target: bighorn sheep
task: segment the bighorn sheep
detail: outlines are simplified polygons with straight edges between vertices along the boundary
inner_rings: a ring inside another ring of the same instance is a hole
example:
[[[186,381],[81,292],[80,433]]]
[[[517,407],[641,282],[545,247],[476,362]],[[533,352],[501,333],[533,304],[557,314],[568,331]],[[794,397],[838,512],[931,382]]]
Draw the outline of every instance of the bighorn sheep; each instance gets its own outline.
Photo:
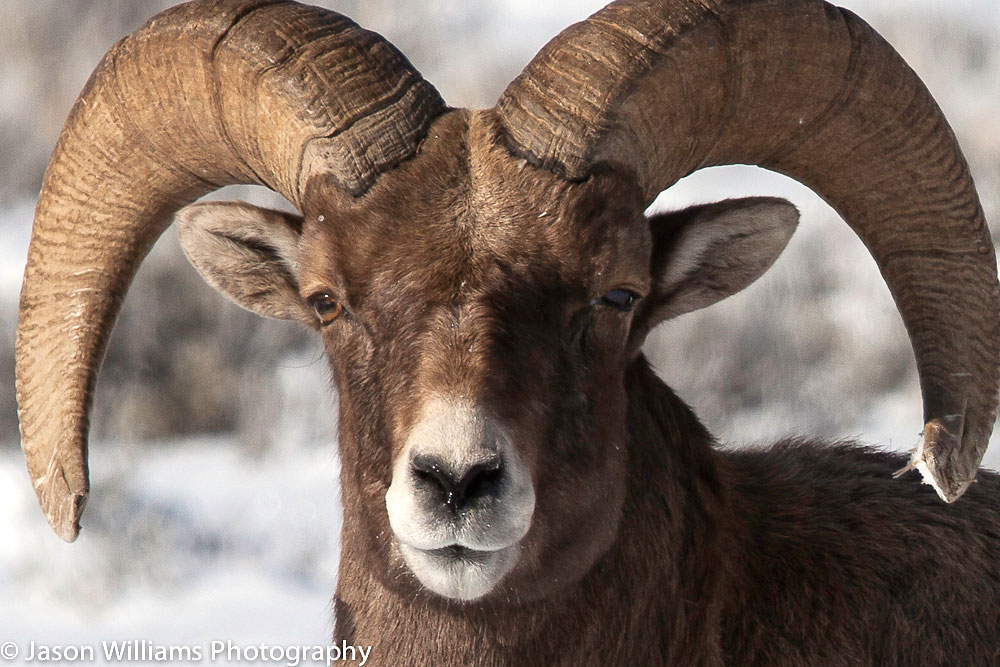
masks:
[[[393,46],[335,13],[280,0],[200,0],[164,12],[110,50],[69,115],[48,169],[38,205],[20,307],[16,372],[23,448],[41,505],[58,535],[73,541],[88,492],[86,429],[96,371],[119,306],[139,262],[181,206],[227,183],[262,183],[290,199],[302,217],[231,203],[196,204],[179,212],[181,240],[198,271],[236,302],[262,315],[302,321],[322,333],[339,389],[344,519],[335,633],[372,649],[378,664],[983,665],[1000,661],[1000,479],[977,470],[997,413],[1000,342],[996,259],[977,194],[951,130],[924,86],[887,43],[856,15],[817,0],[621,0],[561,33],[541,51],[489,110],[451,109]],[[697,418],[651,371],[639,349],[651,326],[739,291],[766,270],[789,238],[798,215],[785,201],[754,198],[645,219],[643,211],[659,192],[698,167],[735,163],[759,164],[805,182],[834,206],[869,247],[898,305],[915,350],[927,421],[912,463],[949,504],[913,475],[893,480],[904,459],[856,446],[785,442],[765,451],[719,452]]]

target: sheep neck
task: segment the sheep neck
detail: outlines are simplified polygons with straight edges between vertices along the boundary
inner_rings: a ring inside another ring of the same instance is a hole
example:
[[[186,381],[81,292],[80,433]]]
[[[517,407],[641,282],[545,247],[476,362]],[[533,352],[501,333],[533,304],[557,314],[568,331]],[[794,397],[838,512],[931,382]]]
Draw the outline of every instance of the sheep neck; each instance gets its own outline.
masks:
[[[345,512],[340,577],[336,599],[335,641],[372,647],[371,664],[610,664],[623,661],[639,664],[699,664],[720,661],[718,591],[730,578],[717,554],[734,546],[726,542],[729,534],[720,464],[711,446],[712,438],[689,409],[652,371],[641,356],[630,368],[626,381],[629,398],[629,475],[623,517],[614,544],[584,577],[541,601],[522,604],[458,604],[423,593],[402,595],[385,584],[384,556],[373,551],[369,527],[349,511]],[[347,469],[343,477],[345,499],[349,506],[357,476]]]

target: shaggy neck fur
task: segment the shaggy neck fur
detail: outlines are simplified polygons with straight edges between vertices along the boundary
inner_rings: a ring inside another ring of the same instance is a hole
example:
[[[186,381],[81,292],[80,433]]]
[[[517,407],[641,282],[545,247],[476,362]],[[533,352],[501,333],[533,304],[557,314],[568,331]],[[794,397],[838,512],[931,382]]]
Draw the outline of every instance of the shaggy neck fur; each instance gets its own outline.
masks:
[[[616,664],[696,664],[720,662],[718,603],[720,588],[727,585],[729,572],[719,569],[722,551],[728,551],[721,486],[709,435],[692,413],[651,371],[642,357],[632,365],[626,380],[630,399],[629,482],[622,522],[613,546],[583,578],[540,602],[502,604],[453,603],[422,592],[407,597],[390,590],[373,573],[378,555],[370,553],[364,527],[346,505],[339,585],[336,600],[336,641],[371,646],[373,664],[482,665],[535,664],[597,665]],[[356,478],[346,469],[343,477],[345,501],[353,495],[350,485]]]
[[[641,356],[628,369],[628,483],[622,520],[611,548],[580,580],[568,583],[557,593],[533,602],[454,603],[399,584],[406,572],[386,573],[381,530],[373,537],[362,508],[351,504],[363,477],[352,474],[350,420],[343,421],[345,523],[336,612],[336,640],[373,647],[369,664],[400,665],[775,665],[996,665],[1000,655],[1000,563],[990,546],[1000,533],[1000,476],[985,470],[959,504],[942,505],[932,489],[915,481],[891,479],[905,457],[848,443],[825,445],[790,439],[766,449],[714,451],[712,438],[687,406],[658,379]]]

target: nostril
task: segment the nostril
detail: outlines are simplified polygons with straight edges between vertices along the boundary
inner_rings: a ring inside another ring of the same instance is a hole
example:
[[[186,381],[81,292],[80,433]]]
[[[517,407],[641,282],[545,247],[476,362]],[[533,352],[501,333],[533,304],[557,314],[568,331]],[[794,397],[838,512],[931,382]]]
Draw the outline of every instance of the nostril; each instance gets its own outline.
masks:
[[[413,457],[411,464],[416,477],[434,485],[449,495],[453,493],[456,483],[450,470],[447,469],[440,460],[434,457],[419,455]]]
[[[490,494],[494,489],[501,475],[501,462],[499,456],[493,456],[488,460],[478,462],[470,466],[462,473],[457,473],[455,469],[445,464],[437,457],[419,455],[413,457],[411,464],[415,477],[434,487],[442,495],[443,503],[454,509],[461,509],[473,500]]]
[[[453,496],[454,503],[459,509],[469,502],[479,497],[488,495],[494,488],[501,471],[499,457],[490,461],[474,465],[466,473],[455,490]]]

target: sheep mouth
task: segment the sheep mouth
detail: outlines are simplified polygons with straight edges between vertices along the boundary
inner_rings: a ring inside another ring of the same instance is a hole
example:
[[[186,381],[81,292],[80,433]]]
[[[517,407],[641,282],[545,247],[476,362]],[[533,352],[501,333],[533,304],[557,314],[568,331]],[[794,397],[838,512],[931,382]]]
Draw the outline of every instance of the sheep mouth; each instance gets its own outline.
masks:
[[[482,564],[488,560],[497,550],[490,551],[484,550],[477,550],[457,544],[456,544],[437,549],[427,550],[424,552],[434,558],[440,559],[451,562],[465,562],[471,564]]]
[[[475,600],[489,593],[512,568],[519,558],[520,550],[517,544],[494,550],[478,550],[457,544],[435,549],[420,549],[398,542],[400,552],[406,565],[425,588],[443,597],[463,601]]]

